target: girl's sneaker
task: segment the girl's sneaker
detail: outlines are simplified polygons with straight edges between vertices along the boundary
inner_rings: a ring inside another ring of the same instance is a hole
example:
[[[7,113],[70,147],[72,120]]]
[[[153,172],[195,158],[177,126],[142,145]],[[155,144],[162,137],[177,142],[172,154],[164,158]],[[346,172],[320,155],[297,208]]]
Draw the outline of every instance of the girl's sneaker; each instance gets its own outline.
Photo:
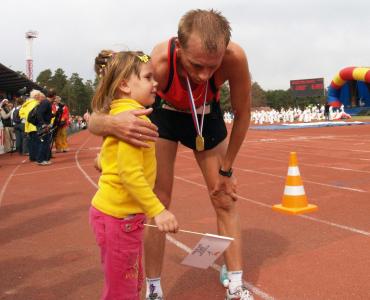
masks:
[[[145,299],[147,300],[163,300],[163,297],[157,296],[157,294],[153,295],[148,295],[150,296]]]

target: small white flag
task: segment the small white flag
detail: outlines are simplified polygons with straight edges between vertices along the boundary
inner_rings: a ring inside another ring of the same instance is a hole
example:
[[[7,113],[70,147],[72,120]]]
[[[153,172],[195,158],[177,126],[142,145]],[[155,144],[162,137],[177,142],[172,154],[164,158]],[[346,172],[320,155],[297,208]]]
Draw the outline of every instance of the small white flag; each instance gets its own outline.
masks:
[[[233,238],[209,234],[206,234],[198,243],[193,249],[189,255],[182,261],[182,264],[199,268],[205,269],[212,265],[217,258],[225,251],[233,240]]]

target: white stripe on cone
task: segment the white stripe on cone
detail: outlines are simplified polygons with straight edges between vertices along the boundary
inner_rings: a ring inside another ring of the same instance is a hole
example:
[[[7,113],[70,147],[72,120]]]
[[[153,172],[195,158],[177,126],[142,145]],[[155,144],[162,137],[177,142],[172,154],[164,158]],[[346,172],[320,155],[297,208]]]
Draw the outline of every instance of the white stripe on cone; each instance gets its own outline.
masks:
[[[292,166],[288,168],[288,176],[300,176],[300,174],[298,166]]]
[[[305,195],[305,191],[303,186],[285,186],[284,193],[284,195],[295,196]]]

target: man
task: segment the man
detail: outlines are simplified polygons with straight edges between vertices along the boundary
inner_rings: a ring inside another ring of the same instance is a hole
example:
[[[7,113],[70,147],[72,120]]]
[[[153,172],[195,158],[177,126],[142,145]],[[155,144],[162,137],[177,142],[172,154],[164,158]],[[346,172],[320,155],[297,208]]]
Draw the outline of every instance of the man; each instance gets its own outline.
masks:
[[[0,113],[1,119],[4,129],[4,150],[6,153],[9,152],[13,152],[14,144],[14,128],[12,122],[11,113],[12,115],[13,104],[7,99],[3,99],[0,103]]]
[[[51,152],[52,132],[50,132],[51,126],[52,128],[51,121],[53,116],[52,111],[52,104],[56,96],[56,93],[54,89],[50,89],[47,94],[47,98],[41,101],[37,109],[37,129],[40,139],[40,144],[37,159],[38,165],[42,166],[46,166],[51,164],[50,157],[51,159]]]
[[[69,111],[68,106],[61,101],[61,97],[55,96],[55,101],[52,106],[52,110],[54,115],[55,115],[53,125],[57,133],[54,132],[56,153],[68,152],[67,134],[67,130],[69,126]]]
[[[155,192],[166,206],[170,205],[174,175],[174,165],[179,142],[194,150],[194,154],[206,182],[212,203],[216,211],[219,234],[235,238],[233,242],[225,253],[225,259],[228,270],[229,283],[225,299],[254,299],[243,285],[242,276],[241,234],[239,218],[235,204],[237,198],[236,193],[235,178],[232,174],[232,165],[244,139],[250,122],[250,96],[251,84],[247,61],[244,51],[237,44],[230,41],[230,27],[228,21],[219,13],[213,10],[192,10],[185,14],[179,22],[178,37],[154,46],[152,57],[155,79],[158,83],[158,93],[161,98],[158,102],[149,118],[158,126],[159,136],[156,145],[156,152],[158,168]],[[115,117],[95,114],[91,115],[89,127],[92,132],[99,135],[113,135],[137,146],[145,146],[145,140],[154,140],[153,128],[146,128],[141,124],[133,128],[138,121],[134,119],[140,112]],[[152,230],[145,243],[146,250],[147,299],[164,299],[160,283],[165,240],[165,234]],[[229,143],[225,140],[227,134],[218,100],[220,86],[228,80],[230,87],[231,103],[235,117]],[[148,114],[149,110],[140,113]]]
[[[21,119],[25,120],[25,135],[27,135],[28,144],[29,158],[30,162],[37,162],[37,158],[40,145],[40,139],[38,138],[36,125],[33,124],[28,121],[28,116],[33,109],[42,101],[45,99],[45,95],[41,91],[37,90],[32,90],[29,97],[22,106],[19,111],[19,115]]]
[[[26,144],[25,131],[25,123],[24,119],[21,118],[19,112],[24,102],[24,98],[20,97],[16,99],[16,106],[13,112],[13,118],[12,118],[15,131],[16,139],[16,149],[20,155],[27,155],[28,153],[28,148]]]

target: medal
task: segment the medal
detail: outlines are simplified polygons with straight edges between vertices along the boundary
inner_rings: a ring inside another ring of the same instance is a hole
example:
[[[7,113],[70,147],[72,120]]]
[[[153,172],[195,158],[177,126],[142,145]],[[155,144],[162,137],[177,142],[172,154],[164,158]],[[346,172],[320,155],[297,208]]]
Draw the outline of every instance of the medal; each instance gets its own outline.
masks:
[[[199,151],[204,151],[204,139],[201,135],[197,135],[196,140],[196,150]]]
[[[197,134],[195,141],[196,150],[199,151],[204,151],[205,145],[204,138],[202,135],[204,118],[205,106],[207,98],[208,84],[208,80],[206,83],[205,89],[205,93],[203,105],[203,109],[202,113],[201,124],[199,125],[197,113],[193,96],[189,79],[190,78],[186,77],[187,81],[188,92],[188,96],[194,124]]]

